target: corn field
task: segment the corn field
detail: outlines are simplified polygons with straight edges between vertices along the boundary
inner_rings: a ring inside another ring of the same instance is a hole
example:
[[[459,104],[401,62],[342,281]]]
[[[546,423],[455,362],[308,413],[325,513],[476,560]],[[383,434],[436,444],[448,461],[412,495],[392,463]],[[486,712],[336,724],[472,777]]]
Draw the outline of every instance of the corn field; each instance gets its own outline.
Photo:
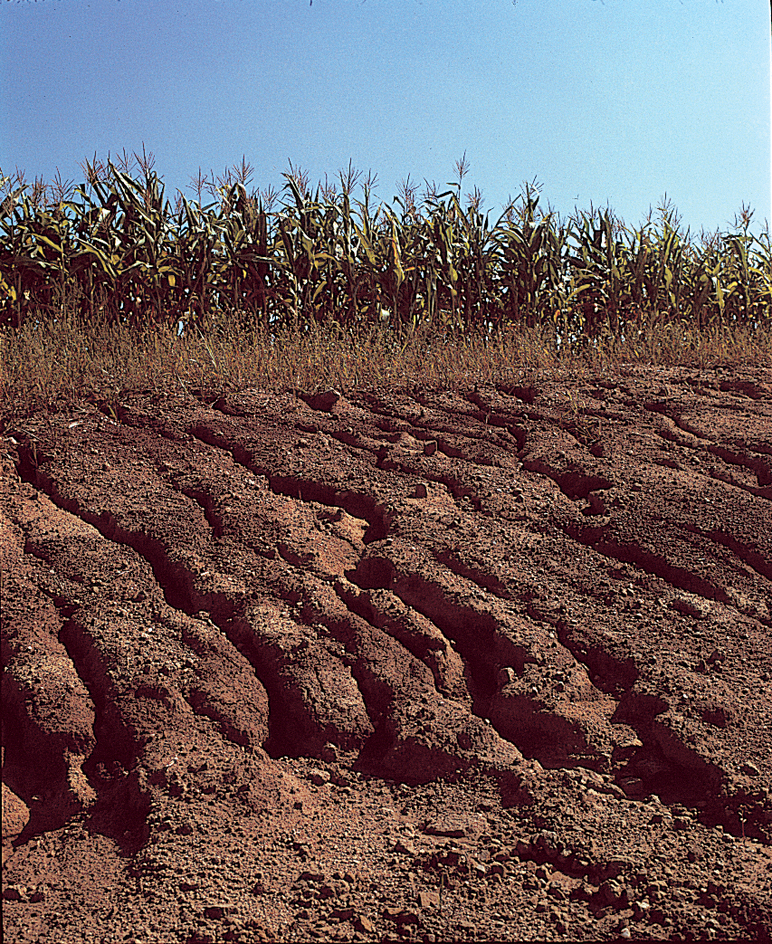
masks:
[[[772,251],[769,230],[754,236],[750,230],[751,213],[744,208],[732,231],[693,238],[667,203],[638,230],[628,229],[608,208],[579,211],[566,220],[540,206],[539,187],[527,183],[494,224],[482,211],[479,191],[461,197],[466,160],[457,161],[458,180],[442,192],[428,185],[422,196],[408,178],[391,204],[373,205],[374,179],[350,168],[312,191],[306,174],[290,166],[282,192],[247,190],[253,171],[245,162],[218,178],[194,180],[195,202],[178,193],[173,206],[150,158],[143,154],[134,170],[129,162],[85,162],[85,183],[25,184],[22,174],[0,178],[0,325],[16,330],[30,320],[56,319],[70,305],[87,324],[117,323],[139,328],[166,322],[182,333],[204,325],[207,313],[220,312],[244,327],[274,333],[327,325],[345,330],[381,325],[403,336],[420,329],[439,333],[494,332],[517,326],[538,327],[557,344],[585,344],[605,333],[628,334],[660,320],[700,328],[724,326],[769,327],[772,304]]]

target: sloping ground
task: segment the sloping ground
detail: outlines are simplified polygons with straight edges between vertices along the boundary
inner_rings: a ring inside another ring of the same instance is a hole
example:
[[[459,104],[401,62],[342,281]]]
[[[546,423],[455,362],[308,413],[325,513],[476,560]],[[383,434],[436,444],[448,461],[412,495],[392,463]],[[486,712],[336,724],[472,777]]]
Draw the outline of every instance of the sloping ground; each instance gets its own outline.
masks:
[[[456,393],[271,396],[256,389],[218,399],[130,398],[116,411],[91,407],[33,417],[5,432],[0,517],[0,561],[3,570],[4,920],[7,941],[160,941],[544,939],[686,936],[770,939],[772,920],[772,373],[633,369],[588,380],[555,379]]]

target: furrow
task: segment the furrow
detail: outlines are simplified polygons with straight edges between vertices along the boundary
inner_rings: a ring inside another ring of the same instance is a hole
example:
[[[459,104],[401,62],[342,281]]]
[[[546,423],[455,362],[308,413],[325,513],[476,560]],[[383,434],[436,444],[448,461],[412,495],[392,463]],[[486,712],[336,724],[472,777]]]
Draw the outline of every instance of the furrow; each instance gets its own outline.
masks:
[[[262,623],[258,617],[250,621],[245,610],[246,603],[230,598],[226,593],[199,591],[196,586],[198,576],[182,562],[171,557],[162,540],[140,531],[126,531],[110,514],[95,515],[79,507],[76,502],[63,499],[50,484],[52,499],[98,529],[109,540],[131,547],[148,562],[170,606],[190,616],[206,614],[223,634],[250,663],[260,684],[268,694],[269,735],[264,745],[271,754],[315,752],[328,740],[334,739],[348,747],[345,725],[329,730],[315,722],[301,696],[295,673],[287,671],[295,657],[291,647],[287,647],[277,631],[272,626],[263,626],[263,633],[258,632]],[[201,714],[206,698],[194,690],[190,704]],[[197,648],[193,637],[189,634],[182,639],[193,648]],[[317,653],[316,661],[326,662],[328,657],[322,653]],[[277,610],[270,614],[278,624],[281,612]],[[243,741],[244,733],[235,740]],[[211,718],[214,708],[207,710]]]
[[[616,708],[616,700],[592,694],[593,686],[586,674],[573,675],[575,662],[571,656],[563,658],[556,652],[555,679],[565,678],[558,691],[565,691],[568,697],[554,696],[549,692],[543,667],[553,657],[545,654],[541,646],[551,641],[547,634],[522,625],[512,633],[531,636],[530,641],[519,644],[510,639],[509,630],[490,611],[490,606],[483,598],[475,605],[465,601],[469,595],[454,576],[452,590],[421,574],[421,564],[416,560],[409,563],[400,556],[400,565],[371,553],[350,578],[365,590],[382,588],[394,594],[406,605],[424,615],[449,640],[462,659],[475,715],[490,721],[501,737],[513,744],[527,757],[535,757],[545,766],[606,767],[615,742],[628,736],[620,731],[618,738],[613,732],[609,721]],[[589,725],[569,707],[573,691],[593,720]],[[594,727],[604,734],[592,744],[587,733]],[[554,698],[561,704],[556,711]]]
[[[581,498],[586,500],[592,492],[611,488],[612,484],[607,478],[597,475],[589,474],[580,469],[558,470],[542,459],[536,459],[530,460],[525,458],[522,464],[526,470],[540,474],[553,480],[567,497],[573,500]]]
[[[111,678],[106,660],[82,615],[76,613],[63,623],[60,638],[88,691],[95,707],[94,733],[96,740],[94,748],[83,765],[83,771],[99,799],[92,812],[94,823],[105,833],[112,836],[130,853],[145,844],[149,834],[146,820],[151,807],[151,798],[137,765],[150,736],[134,723],[122,704],[126,696],[118,691]]]
[[[173,559],[167,551],[162,540],[142,531],[125,529],[112,513],[104,511],[96,513],[84,507],[75,499],[62,495],[52,477],[40,468],[31,471],[23,446],[21,452],[22,461],[21,474],[34,476],[35,483],[45,491],[53,503],[69,513],[78,521],[89,525],[112,545],[121,545],[132,549],[151,569],[155,586],[163,592],[166,602],[172,610],[192,616],[206,608],[195,604],[196,595],[193,589],[195,575],[182,561]],[[243,717],[243,707],[231,707],[230,721],[226,723],[224,714],[221,719],[223,726],[232,732],[245,725],[235,740],[257,746],[267,735],[259,732],[260,714],[256,716],[257,726]],[[102,616],[95,617],[105,641],[113,650],[111,658],[122,660],[116,627],[123,621],[132,626],[130,636],[137,636],[137,628],[130,621],[127,607],[117,607],[118,619],[114,615],[105,623]],[[198,629],[183,621],[182,627],[169,626],[176,633],[182,632],[183,641],[207,659],[209,653],[225,656],[225,668],[230,658],[212,641],[201,648]],[[73,622],[70,629],[75,641],[96,665],[102,651],[97,644],[87,645],[88,629],[81,619]],[[213,705],[222,699],[217,690],[217,679],[210,679],[200,691],[209,694],[203,699],[195,691],[196,685],[185,684],[185,699],[199,707],[207,700]],[[151,612],[143,617],[149,622],[154,618],[163,624],[168,621],[152,598],[152,589],[148,601]],[[156,699],[151,692],[165,690],[165,683],[147,687],[147,696],[165,704],[171,712],[175,704],[165,696]],[[130,677],[123,683],[133,690],[135,683],[132,666],[126,665]],[[262,687],[253,675],[251,684],[258,697]],[[145,600],[148,593],[140,590],[137,600]],[[105,554],[102,550],[99,563],[105,567]],[[91,566],[96,564],[97,554],[90,556]],[[144,612],[148,607],[142,602],[139,606]],[[245,701],[251,702],[255,699],[251,694]],[[177,658],[185,659],[184,654],[177,653]],[[149,638],[149,629],[144,635]]]
[[[350,611],[394,638],[417,659],[427,665],[433,675],[436,690],[443,696],[463,698],[468,696],[464,675],[464,664],[449,642],[435,625],[412,608],[406,606],[397,595],[385,590],[357,592],[355,585],[338,581],[335,588],[338,594]]]
[[[710,452],[729,464],[743,467],[749,469],[758,479],[759,491],[753,493],[768,499],[772,497],[772,492],[769,488],[772,484],[772,460],[764,456],[754,455],[746,451],[713,444],[708,447]]]
[[[531,657],[527,649],[513,644],[501,633],[498,625],[493,617],[470,606],[451,599],[440,586],[410,568],[397,568],[390,558],[376,554],[372,554],[363,559],[356,571],[347,576],[363,590],[390,590],[398,596],[404,604],[419,612],[439,628],[440,632],[455,645],[469,668],[470,691],[475,700],[489,698],[496,690],[498,665],[511,665],[520,675],[525,664]]]
[[[445,486],[458,504],[467,499],[476,512],[486,514],[482,510],[482,501],[472,488],[465,485],[455,477],[445,474],[412,467],[406,464],[400,463],[389,457],[385,457],[379,461],[378,468],[387,472],[396,472],[403,475],[421,479]]]
[[[500,599],[511,600],[512,595],[504,583],[492,573],[488,573],[469,565],[460,559],[448,549],[433,552],[434,559],[441,565],[453,573],[464,578],[483,590],[492,594]]]
[[[402,602],[397,595],[385,593],[361,594],[344,579],[335,586],[337,600],[328,593],[305,604],[301,615],[306,624],[326,626],[331,636],[344,646],[351,671],[361,691],[374,731],[361,750],[356,764],[365,771],[412,784],[423,783],[441,776],[455,776],[473,766],[501,770],[521,759],[521,755],[496,735],[492,728],[473,713],[462,663],[438,628]]]
[[[419,405],[418,415],[408,419],[393,412],[386,404],[376,408],[368,399],[368,406],[374,414],[389,418],[395,422],[407,424],[411,435],[421,441],[444,441],[440,451],[450,450],[446,453],[451,457],[463,458],[471,462],[477,462],[471,453],[450,443],[449,435],[468,446],[481,443],[491,447],[501,449],[502,444],[498,436],[493,436],[477,410],[463,414],[463,423],[459,423],[459,412],[450,404],[444,406],[427,397],[417,401]],[[505,424],[495,423],[491,425],[510,433]],[[459,402],[454,401],[457,408]]]
[[[711,443],[710,437],[702,433],[690,424],[672,408],[671,404],[654,401],[648,401],[643,403],[643,409],[647,411],[660,414],[668,419],[680,430],[684,433],[705,444]]]
[[[526,606],[526,612],[536,622],[544,623],[554,628],[562,645],[569,651],[578,664],[586,668],[595,686],[618,700],[622,694],[633,686],[639,677],[639,670],[632,658],[620,659],[599,645],[588,645],[585,639],[575,634],[564,618],[545,609],[537,603],[529,602]]]
[[[274,473],[269,467],[256,461],[247,448],[236,442],[228,441],[205,426],[197,426],[191,431],[198,439],[233,456],[234,460],[254,473],[265,476],[273,493],[288,496],[302,502],[314,502],[343,509],[353,516],[367,520],[369,527],[364,539],[366,543],[382,540],[387,536],[393,516],[386,507],[371,496],[354,490],[339,490],[328,484],[300,476]]]
[[[179,491],[187,497],[196,502],[201,508],[215,538],[222,538],[225,529],[222,515],[218,512],[215,499],[203,489],[199,488],[179,486]]]
[[[3,780],[27,806],[30,818],[25,836],[57,828],[72,815],[93,805],[95,795],[81,768],[97,744],[94,729],[97,709],[83,677],[66,646],[65,619],[49,595],[38,589],[33,574],[21,581],[16,566],[3,577],[2,698],[4,764]]]
[[[564,529],[566,534],[579,543],[611,559],[630,564],[646,573],[660,577],[672,586],[691,593],[727,604],[731,602],[725,590],[685,568],[674,565],[661,556],[635,543],[622,543],[608,535],[608,526],[582,528],[569,524]]]

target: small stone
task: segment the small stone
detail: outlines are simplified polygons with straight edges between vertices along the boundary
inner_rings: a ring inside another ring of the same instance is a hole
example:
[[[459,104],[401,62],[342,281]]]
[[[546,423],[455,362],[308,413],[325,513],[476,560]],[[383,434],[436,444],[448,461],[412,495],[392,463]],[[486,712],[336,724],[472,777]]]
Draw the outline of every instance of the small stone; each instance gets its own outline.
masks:
[[[428,835],[442,836],[449,838],[463,838],[466,834],[466,826],[461,820],[449,819],[447,820],[437,820],[426,823],[422,831]]]
[[[367,916],[359,916],[354,922],[354,928],[361,933],[372,934],[376,928],[373,923]]]
[[[705,619],[709,614],[709,610],[706,605],[697,599],[684,596],[680,596],[673,599],[670,604],[671,608],[683,614],[698,619]]]
[[[194,929],[187,939],[187,944],[213,944],[213,937],[200,927]],[[141,932],[136,939],[141,940],[142,938]]]
[[[630,871],[633,867],[633,863],[629,859],[622,857],[614,857],[609,859],[607,865],[607,874],[611,877],[615,877],[626,871]]]
[[[419,916],[415,913],[406,909],[385,909],[383,916],[399,925],[419,924]]]
[[[395,845],[393,851],[395,852],[412,856],[416,856],[416,850],[409,844],[399,840]]]
[[[420,907],[425,910],[439,907],[439,894],[433,892],[423,891],[418,894],[418,899]]]
[[[626,892],[618,883],[611,880],[606,880],[600,885],[599,894],[602,902],[606,905],[611,905],[619,902],[623,895],[626,899]]]
[[[511,667],[507,666],[500,669],[497,675],[497,681],[500,688],[504,687],[512,682],[516,679],[516,671]]]
[[[325,770],[313,768],[315,769],[310,770],[308,774],[308,779],[314,784],[318,786],[324,785],[330,781],[331,775]]]
[[[330,412],[332,408],[342,397],[341,393],[336,388],[330,388],[323,392],[307,398],[307,403],[312,409],[326,412]]]
[[[338,760],[338,749],[334,743],[328,742],[323,747],[320,753],[320,756],[322,760],[328,763],[332,763]]]
[[[746,761],[741,764],[740,767],[741,772],[746,775],[752,777],[756,777],[760,776],[760,771],[755,765],[751,763]]]
[[[29,808],[3,781],[2,786],[2,837],[3,847],[7,846],[12,849],[12,843],[15,838],[20,835],[27,825],[30,817]]]
[[[12,884],[3,889],[2,898],[8,901],[22,901],[26,900],[26,889],[22,885]]]

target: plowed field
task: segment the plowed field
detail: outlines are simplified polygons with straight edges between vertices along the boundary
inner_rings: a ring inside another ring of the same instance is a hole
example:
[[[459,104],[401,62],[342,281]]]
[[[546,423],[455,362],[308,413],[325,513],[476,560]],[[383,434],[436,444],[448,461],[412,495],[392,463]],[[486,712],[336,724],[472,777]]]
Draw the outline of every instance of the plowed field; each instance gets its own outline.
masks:
[[[4,431],[0,499],[0,563],[2,567],[4,924],[6,941],[204,941],[613,939],[618,937],[771,938],[772,916],[772,371],[632,369],[579,379],[541,377],[518,385],[440,392],[280,395],[250,390],[217,398],[129,396],[116,408],[89,404],[33,416]]]

